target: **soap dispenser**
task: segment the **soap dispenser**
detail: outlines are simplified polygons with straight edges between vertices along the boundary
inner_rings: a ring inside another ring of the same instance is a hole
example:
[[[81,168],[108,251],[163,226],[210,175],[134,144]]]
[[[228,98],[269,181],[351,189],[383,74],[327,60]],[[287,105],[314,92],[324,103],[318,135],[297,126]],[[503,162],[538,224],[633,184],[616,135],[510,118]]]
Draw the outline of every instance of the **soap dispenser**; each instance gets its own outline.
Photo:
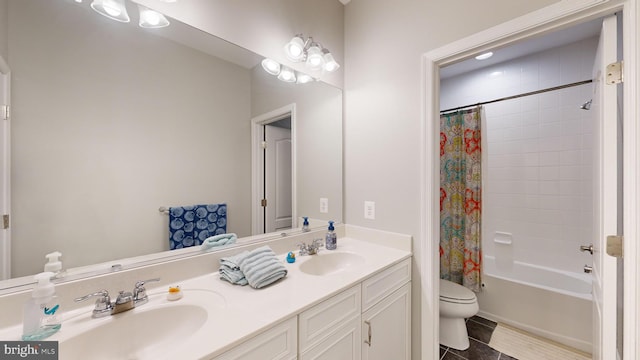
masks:
[[[303,217],[302,232],[310,232],[309,225],[308,217]]]
[[[61,271],[62,267],[62,263],[59,259],[62,255],[60,252],[56,251],[45,255],[46,260],[47,258],[47,263],[45,263],[44,267],[44,271],[47,272],[51,272],[55,274],[57,274]]]
[[[59,305],[55,291],[54,285],[49,281],[55,274],[51,272],[44,272],[34,276],[37,282],[32,293],[32,298],[24,305],[23,331],[22,340],[27,341],[35,341],[44,339],[50,336],[56,332],[61,328]]]
[[[326,233],[325,242],[325,248],[328,250],[335,250],[337,247],[337,238],[336,234],[334,230],[334,221],[329,221],[328,232]]]

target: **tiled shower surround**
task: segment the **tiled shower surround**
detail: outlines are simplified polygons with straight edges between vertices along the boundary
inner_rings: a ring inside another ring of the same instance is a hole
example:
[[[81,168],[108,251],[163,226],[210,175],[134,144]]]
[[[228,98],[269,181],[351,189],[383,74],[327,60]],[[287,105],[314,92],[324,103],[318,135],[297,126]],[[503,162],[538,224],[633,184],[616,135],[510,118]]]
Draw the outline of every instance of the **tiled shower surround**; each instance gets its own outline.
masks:
[[[589,242],[592,229],[592,119],[597,109],[583,110],[579,107],[592,97],[592,84],[588,84],[485,105],[486,119],[483,149],[483,254],[496,257],[497,263],[514,260],[579,273],[588,256],[578,252],[578,246]],[[590,79],[598,38],[589,38],[567,46],[552,49],[443,80],[441,86],[441,110]],[[497,232],[512,234],[499,236],[501,240],[512,241],[511,245],[493,242]]]

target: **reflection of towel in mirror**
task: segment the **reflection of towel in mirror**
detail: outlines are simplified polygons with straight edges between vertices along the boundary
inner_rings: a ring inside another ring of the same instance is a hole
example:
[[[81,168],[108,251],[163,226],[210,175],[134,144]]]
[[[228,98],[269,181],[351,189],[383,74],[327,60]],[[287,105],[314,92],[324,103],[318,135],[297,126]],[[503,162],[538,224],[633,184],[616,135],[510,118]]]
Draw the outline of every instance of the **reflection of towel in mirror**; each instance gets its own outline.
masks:
[[[247,285],[248,282],[244,274],[240,269],[240,262],[249,255],[249,251],[244,251],[235,255],[226,257],[220,259],[220,263],[219,274],[221,279],[228,281],[233,284],[242,285]]]
[[[215,247],[231,244],[235,243],[237,239],[237,235],[234,233],[229,233],[225,234],[221,234],[209,237],[204,240],[201,246],[201,250],[206,250],[210,248]]]
[[[264,287],[282,278],[287,275],[287,270],[283,263],[278,260],[274,252],[267,245],[253,250],[245,257],[239,263],[241,271],[243,272],[250,286],[257,289]]]

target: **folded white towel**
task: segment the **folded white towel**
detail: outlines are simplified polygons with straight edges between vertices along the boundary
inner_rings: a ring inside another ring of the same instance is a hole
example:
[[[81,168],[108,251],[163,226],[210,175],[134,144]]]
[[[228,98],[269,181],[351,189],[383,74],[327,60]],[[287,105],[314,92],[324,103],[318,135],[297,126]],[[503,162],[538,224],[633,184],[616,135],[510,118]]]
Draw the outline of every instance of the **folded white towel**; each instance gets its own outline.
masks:
[[[249,251],[243,251],[243,252],[227,257],[222,258],[219,260],[221,265],[219,269],[219,274],[221,279],[228,281],[233,284],[242,285],[247,285],[248,282],[244,274],[240,269],[240,262],[244,259],[249,255]]]
[[[287,270],[283,263],[279,260],[277,258],[274,252],[267,246],[263,246],[252,251],[245,257],[240,260],[240,270],[242,271],[250,286],[257,288],[262,288],[282,278],[287,275]]]
[[[234,233],[229,233],[225,234],[221,234],[209,237],[205,239],[201,245],[201,250],[206,250],[210,248],[215,247],[231,244],[235,243],[237,239],[237,235]]]

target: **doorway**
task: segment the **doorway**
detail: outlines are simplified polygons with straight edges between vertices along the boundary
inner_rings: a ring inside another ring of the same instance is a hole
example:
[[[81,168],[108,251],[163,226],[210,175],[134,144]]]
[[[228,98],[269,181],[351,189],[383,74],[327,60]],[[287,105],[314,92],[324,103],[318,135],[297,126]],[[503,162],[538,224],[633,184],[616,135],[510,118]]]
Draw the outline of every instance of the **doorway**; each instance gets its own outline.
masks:
[[[500,48],[558,29],[577,24],[585,20],[601,17],[622,9],[634,12],[636,8],[623,4],[604,6],[591,6],[585,3],[573,4],[569,9],[554,5],[547,7],[533,16],[525,16],[462,40],[425,54],[424,68],[427,93],[425,105],[425,151],[424,180],[426,196],[423,209],[425,239],[437,239],[439,234],[437,189],[439,184],[439,166],[433,166],[439,163],[437,153],[438,139],[432,135],[439,133],[436,127],[439,108],[440,68],[463,60],[491,49]],[[437,243],[431,245],[427,240],[421,251],[424,267],[422,275],[428,279],[423,284],[423,293],[433,293],[434,299],[423,299],[423,309],[434,309],[423,318],[423,334],[427,334],[423,346],[424,350],[429,343],[429,331],[433,330],[433,335],[437,340],[438,325],[432,326],[425,321],[429,319],[437,321],[438,315],[438,287],[436,279],[439,272]],[[635,169],[635,162],[629,162],[629,158],[635,159],[635,146],[630,146],[630,139],[636,140],[636,134],[626,131],[637,128],[634,122],[638,115],[636,107],[628,106],[624,108],[624,157],[625,170]],[[635,195],[637,184],[636,177],[628,172],[624,174],[625,194],[625,218],[633,219],[628,210],[637,215],[637,208],[627,201],[629,189]],[[636,24],[634,13],[624,17],[625,51],[632,54],[636,51],[636,45],[627,38]],[[635,318],[637,298],[625,293],[625,318]],[[629,263],[629,258],[625,252],[624,273],[624,283],[636,289],[628,276],[635,278],[635,265]],[[625,104],[630,104],[628,93],[637,87],[637,78],[625,79],[624,88]],[[630,321],[623,334],[625,339],[634,339],[638,328]],[[624,224],[625,236],[635,235],[635,225],[626,220]],[[623,344],[628,355],[628,348],[635,349],[635,342],[628,341]],[[637,257],[637,247],[631,243],[632,249],[631,257]],[[432,344],[436,349],[438,344]]]
[[[295,200],[295,105],[293,104],[275,110],[252,119],[252,235],[285,231],[297,226]]]

